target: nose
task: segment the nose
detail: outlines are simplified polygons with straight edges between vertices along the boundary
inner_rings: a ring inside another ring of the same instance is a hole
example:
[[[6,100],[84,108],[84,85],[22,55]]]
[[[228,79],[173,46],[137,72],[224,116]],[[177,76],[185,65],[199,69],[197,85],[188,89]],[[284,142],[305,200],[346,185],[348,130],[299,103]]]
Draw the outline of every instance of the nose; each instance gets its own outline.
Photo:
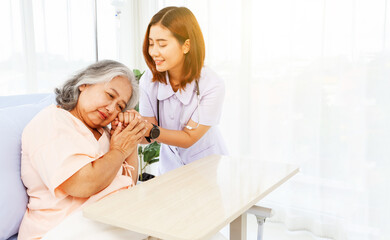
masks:
[[[149,47],[149,54],[152,58],[153,57],[159,56],[159,51],[157,46],[156,45],[155,43],[154,45]]]
[[[106,108],[109,114],[112,114],[115,110],[116,103],[113,101],[111,103],[106,106]]]

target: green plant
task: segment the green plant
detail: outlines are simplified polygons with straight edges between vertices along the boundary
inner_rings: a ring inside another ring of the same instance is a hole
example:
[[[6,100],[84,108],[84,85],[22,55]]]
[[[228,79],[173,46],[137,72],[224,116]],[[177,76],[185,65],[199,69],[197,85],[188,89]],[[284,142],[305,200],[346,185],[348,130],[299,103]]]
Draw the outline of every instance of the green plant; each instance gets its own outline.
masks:
[[[133,72],[135,76],[135,78],[139,85],[139,81],[142,76],[144,73],[143,71],[141,74],[141,71],[137,69],[133,69]],[[138,103],[135,108],[136,111],[139,112],[139,103]]]
[[[140,179],[142,182],[143,178],[143,173],[144,173],[147,166],[159,161],[160,145],[158,142],[154,142],[150,144],[145,146],[146,145],[140,146],[138,148],[138,152],[140,164]]]
[[[147,166],[159,161],[160,148],[160,144],[158,142],[154,142],[148,145],[142,145],[138,147],[138,152],[140,168],[139,180],[143,181],[143,177],[145,172],[145,169]],[[138,83],[140,79],[144,73],[137,69],[134,69],[133,72]],[[134,110],[139,111],[139,106],[138,103]]]

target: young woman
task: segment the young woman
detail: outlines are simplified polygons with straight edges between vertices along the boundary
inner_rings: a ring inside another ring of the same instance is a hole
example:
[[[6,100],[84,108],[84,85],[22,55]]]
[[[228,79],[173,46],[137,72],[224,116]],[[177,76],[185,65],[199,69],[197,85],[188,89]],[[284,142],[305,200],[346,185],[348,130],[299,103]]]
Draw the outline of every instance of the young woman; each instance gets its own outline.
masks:
[[[197,20],[191,11],[184,7],[166,7],[153,16],[147,28],[143,45],[143,55],[150,70],[143,75],[140,81],[140,113],[147,122],[146,126],[148,129],[143,143],[157,141],[161,143],[159,170],[161,174],[209,155],[216,154],[226,155],[227,151],[222,137],[217,127],[221,115],[225,89],[223,80],[210,69],[204,66],[205,48],[203,36]]]

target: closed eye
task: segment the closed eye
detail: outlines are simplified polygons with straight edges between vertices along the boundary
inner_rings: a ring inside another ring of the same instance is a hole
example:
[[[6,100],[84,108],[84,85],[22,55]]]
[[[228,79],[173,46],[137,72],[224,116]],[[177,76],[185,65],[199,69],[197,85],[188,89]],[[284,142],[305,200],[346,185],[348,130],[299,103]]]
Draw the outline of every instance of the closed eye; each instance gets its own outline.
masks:
[[[115,97],[111,94],[107,92],[107,95],[112,99]]]

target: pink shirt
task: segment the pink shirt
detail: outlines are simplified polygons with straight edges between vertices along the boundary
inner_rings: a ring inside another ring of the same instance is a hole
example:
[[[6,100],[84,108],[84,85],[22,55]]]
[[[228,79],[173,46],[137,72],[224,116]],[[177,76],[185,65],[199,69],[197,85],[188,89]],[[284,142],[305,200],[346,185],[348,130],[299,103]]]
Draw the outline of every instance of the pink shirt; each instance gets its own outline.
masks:
[[[124,189],[134,185],[131,177],[122,175],[122,169],[119,170],[115,178],[109,186],[100,192],[88,198],[79,198],[68,195],[58,188],[62,183],[87,164],[99,158],[108,152],[110,140],[107,132],[100,128],[102,135],[98,141],[89,129],[78,119],[69,112],[65,110],[58,108],[54,105],[50,105],[37,114],[26,127],[23,132],[22,139],[22,149],[21,176],[28,193],[29,201],[19,232],[18,239],[40,239],[51,229],[57,225],[73,212],[80,209],[87,204],[94,202],[120,189]]]

